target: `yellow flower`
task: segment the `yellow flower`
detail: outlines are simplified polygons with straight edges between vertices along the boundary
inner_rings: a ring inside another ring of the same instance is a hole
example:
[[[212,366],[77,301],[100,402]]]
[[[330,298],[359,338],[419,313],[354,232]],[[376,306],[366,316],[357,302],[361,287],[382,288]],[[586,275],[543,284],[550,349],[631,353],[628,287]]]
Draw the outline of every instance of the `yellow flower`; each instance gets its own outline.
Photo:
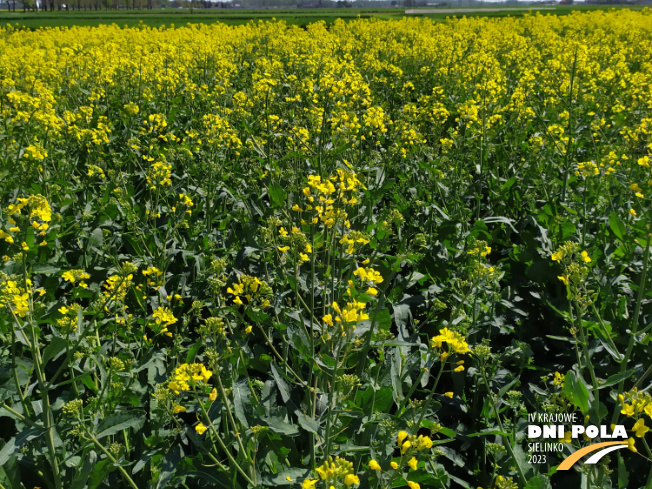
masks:
[[[652,402],[649,402],[644,408],[645,413],[651,418],[652,418]]]
[[[410,489],[420,489],[420,485],[418,483],[410,481],[407,482]]]
[[[453,398],[454,394],[452,391],[448,391],[450,392],[445,392],[444,394],[446,397]]]
[[[629,209],[629,214],[633,216],[637,216],[637,215],[636,211],[632,208]]]
[[[370,295],[375,296],[378,294],[378,290],[376,288],[370,287],[369,287],[366,292],[366,294]]]
[[[631,405],[624,404],[623,407],[622,411],[621,409],[621,414],[623,414],[629,417],[634,416],[635,412],[634,407],[635,406]]]
[[[431,439],[427,436],[419,435],[419,436],[416,441],[415,446],[416,447],[418,451],[423,451],[421,450],[430,449],[433,445],[433,443]]]
[[[207,429],[207,427],[200,422],[196,427],[195,425],[195,430],[199,435],[203,435]]]
[[[398,463],[395,462],[395,461],[391,461],[393,462],[390,462],[390,464],[392,468],[392,469],[397,470],[399,467]]]
[[[591,262],[591,258],[589,257],[587,252],[586,251],[582,251],[581,254],[581,259],[586,263],[587,263]]]
[[[158,325],[162,325],[165,327],[172,325],[178,321],[170,310],[166,307],[159,307],[152,313],[152,317],[155,318],[155,323]]]
[[[360,482],[359,477],[353,474],[347,474],[344,478],[344,483],[346,486],[350,486],[354,484],[359,484]]]
[[[283,253],[286,253],[290,248],[289,246],[278,246],[277,249]]]
[[[375,459],[371,459],[369,462],[369,466],[371,470],[377,471],[381,471],[382,470],[381,467]]]
[[[252,331],[252,327],[251,325],[245,328],[245,334],[250,334]]]
[[[412,445],[412,443],[408,440],[404,442],[401,447],[401,454],[405,454],[405,453]]]
[[[635,453],[639,451],[634,446],[635,444],[635,439],[633,438],[629,438],[628,441],[628,449]]]
[[[183,406],[178,404],[174,406],[173,411],[176,414],[186,412],[186,408]]]
[[[407,464],[412,470],[416,470],[418,461],[417,460],[415,457],[412,457],[407,463]]]
[[[313,489],[318,481],[318,479],[304,479],[302,483],[302,489]]]
[[[213,389],[209,395],[209,400],[211,401],[215,401],[217,397],[217,391],[214,387]]]
[[[642,438],[649,429],[645,424],[643,419],[641,417],[635,424],[632,429],[635,433],[635,437]]]
[[[569,281],[568,280],[568,276],[563,275],[559,275],[561,276],[556,277],[564,283],[564,285],[568,285]]]
[[[629,186],[630,191],[631,190],[637,192],[642,192],[642,190],[640,186],[636,183],[634,183]]]
[[[400,446],[403,442],[409,435],[407,432],[402,430],[403,431],[399,431],[397,439],[398,441],[398,445]]]

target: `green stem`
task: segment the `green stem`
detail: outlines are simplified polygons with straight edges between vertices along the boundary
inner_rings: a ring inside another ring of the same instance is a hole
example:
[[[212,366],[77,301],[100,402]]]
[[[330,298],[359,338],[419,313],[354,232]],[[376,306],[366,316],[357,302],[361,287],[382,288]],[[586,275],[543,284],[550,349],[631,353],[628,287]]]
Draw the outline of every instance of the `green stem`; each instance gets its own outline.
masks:
[[[447,362],[447,358],[441,361],[440,368],[434,383],[426,400],[425,405],[421,409],[421,413],[419,418],[416,424],[416,429],[417,431],[420,427],[424,417],[431,404],[433,399],[434,393],[437,387],[445,366]]]
[[[252,461],[242,442],[239,431],[239,428],[236,422],[230,409],[227,408],[226,411],[233,430],[243,455],[246,457],[249,462],[253,464],[253,459]],[[218,372],[217,377],[220,394],[226,406],[229,405],[225,390],[224,390],[222,382],[221,377]],[[254,472],[253,477],[255,482],[256,477]]]
[[[130,487],[134,489],[138,489],[138,487],[133,480],[129,475],[126,470],[122,467],[109,451],[92,435],[90,435],[90,439],[107,457],[118,469],[126,480]],[[85,436],[81,435],[83,439],[88,440]]]
[[[594,409],[596,417],[596,423],[600,421],[599,400],[599,387],[598,383],[588,349],[587,341],[586,337],[579,305],[575,301],[575,308],[577,311],[577,318],[579,325],[580,335],[583,353],[585,358],[586,368],[588,369],[591,379],[594,398]],[[581,364],[577,366],[581,369]]]
[[[235,468],[243,477],[248,483],[255,487],[256,485],[238,463],[233,456],[231,452],[228,448],[224,443],[218,432],[213,424],[206,411],[203,404],[197,395],[195,390],[195,395],[197,399],[202,412],[217,440],[221,448],[231,463]]]
[[[648,220],[647,230],[648,228],[648,235],[646,236],[642,275],[639,284],[636,304],[633,318],[630,338],[624,358],[621,364],[620,373],[622,376],[626,372],[628,363],[632,353],[638,331],[638,325],[642,302],[646,291],[645,287],[647,280],[647,274],[649,266],[650,254],[650,225]],[[622,394],[624,389],[625,378],[618,383],[618,395]],[[616,422],[619,412],[615,409],[612,418],[612,424]]]
[[[490,386],[486,377],[486,372],[483,366],[480,370],[485,384],[487,388],[489,394],[489,398],[491,402],[492,408],[501,432],[505,433],[505,432],[494,398],[493,394],[491,391]],[[513,448],[509,439],[505,437],[505,442],[507,450],[514,461],[516,465],[518,474],[520,480],[520,484],[524,486],[527,484],[527,480],[522,469],[518,460],[515,455]]]

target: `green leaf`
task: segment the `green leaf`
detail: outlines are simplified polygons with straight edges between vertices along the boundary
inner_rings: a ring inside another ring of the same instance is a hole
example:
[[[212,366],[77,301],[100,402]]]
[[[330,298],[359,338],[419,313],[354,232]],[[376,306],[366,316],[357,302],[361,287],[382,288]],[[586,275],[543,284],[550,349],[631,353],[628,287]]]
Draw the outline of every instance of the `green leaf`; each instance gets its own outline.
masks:
[[[273,183],[269,188],[269,194],[274,205],[274,207],[281,207],[284,205],[287,198],[287,195],[281,186],[277,183]]]
[[[190,364],[193,363],[196,356],[198,352],[204,345],[201,343],[197,343],[191,347],[188,352],[186,358],[186,363]]]
[[[140,428],[144,423],[144,413],[140,411],[132,411],[128,412],[120,413],[110,415],[98,426],[96,438],[99,440],[108,436],[113,435],[123,430],[131,428]]]
[[[619,451],[617,455],[618,463],[618,467],[617,471],[618,477],[618,489],[627,489],[629,482],[629,473],[623,460],[622,456]]]
[[[319,426],[318,422],[314,419],[299,411],[294,412],[296,413],[298,419],[299,425],[304,429],[319,436],[320,435],[319,430]]]
[[[619,382],[628,378],[635,373],[635,370],[631,369],[624,372],[615,374],[609,377],[604,383],[600,385],[599,389],[602,389],[606,387],[612,386],[619,383]]]
[[[90,452],[83,457],[83,463],[81,469],[78,474],[73,480],[70,489],[83,489],[90,476],[97,461],[97,453],[91,450]]]
[[[97,489],[111,472],[117,469],[117,466],[112,463],[109,459],[105,459],[96,463],[93,468],[88,483],[88,489]]]
[[[290,388],[289,386],[282,377],[278,371],[275,364],[272,364],[271,367],[272,374],[276,383],[284,403],[288,403],[290,400]]]
[[[177,467],[183,456],[181,447],[178,444],[173,447],[170,450],[164,458],[161,464],[161,472],[155,489],[160,489],[168,487],[168,483],[172,478]]]
[[[601,324],[593,322],[587,321],[582,322],[586,327],[592,331],[599,340],[603,346],[614,359],[615,361],[620,363],[623,360],[624,356],[618,351],[616,346],[609,335],[611,329],[606,322],[605,327],[609,328],[609,331],[605,331]]]
[[[501,187],[501,192],[503,192],[503,193],[511,188],[516,182],[516,177],[510,177]]]
[[[0,466],[4,466],[9,460],[11,456],[32,440],[41,436],[45,433],[45,429],[33,427],[20,432],[6,443],[0,451]]]
[[[16,458],[10,458],[9,461],[2,465],[0,465],[0,484],[4,487],[8,488],[17,487],[15,488],[21,487],[20,482],[20,472]]]
[[[265,475],[261,478],[261,484],[265,486],[273,486],[284,485],[296,487],[299,481],[301,481],[310,475],[310,470],[306,469],[293,468],[289,468],[277,474]]]
[[[246,380],[241,380],[236,383],[233,389],[234,409],[236,418],[244,427],[249,428],[249,425],[246,414],[246,410],[247,406],[250,406],[250,391]]]
[[[565,377],[563,391],[566,396],[571,402],[574,405],[579,408],[584,415],[588,414],[589,406],[589,393],[583,380],[577,377],[573,371],[569,371]]]
[[[550,481],[548,477],[540,474],[528,480],[528,481],[524,489],[551,489],[552,487]]]
[[[509,434],[504,432],[499,429],[491,428],[489,428],[484,430],[466,435],[466,436],[470,437],[474,437],[492,435],[497,435],[505,437],[509,437]]]
[[[101,248],[104,242],[104,236],[101,228],[95,228],[91,233],[91,234],[89,239],[94,248]]]
[[[449,428],[444,427],[440,427],[439,432],[448,437],[454,438],[456,435],[455,431]]]
[[[290,437],[298,435],[300,431],[297,425],[291,424],[287,421],[279,417],[262,417],[261,420],[263,422],[270,428],[270,430],[281,435],[290,436]]]
[[[42,361],[43,365],[47,365],[50,360],[55,359],[66,350],[67,342],[65,339],[58,337],[53,337],[49,344],[45,349],[43,353]]]
[[[44,264],[37,264],[32,267],[32,272],[34,273],[43,274],[47,274],[49,275],[58,273],[58,272],[62,269],[46,263]]]
[[[616,236],[619,240],[623,241],[626,234],[626,228],[625,226],[616,213],[611,213],[609,217],[609,225],[611,229]]]

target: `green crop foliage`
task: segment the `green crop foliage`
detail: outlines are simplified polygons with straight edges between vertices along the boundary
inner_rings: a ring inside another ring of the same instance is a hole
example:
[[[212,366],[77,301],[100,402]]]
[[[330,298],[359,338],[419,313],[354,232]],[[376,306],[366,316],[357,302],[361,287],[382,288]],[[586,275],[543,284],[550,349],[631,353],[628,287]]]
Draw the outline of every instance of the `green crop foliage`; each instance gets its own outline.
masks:
[[[622,9],[563,15],[524,14],[520,17],[382,20],[361,18],[308,23],[304,28],[281,21],[163,27],[110,25],[33,30],[9,26],[0,30],[0,488],[319,488],[450,488],[650,487],[652,405],[650,247],[652,228],[652,11]],[[553,439],[528,439],[529,414],[575,417],[577,425],[622,428],[624,448],[591,465],[579,462],[566,472],[555,469],[576,450],[611,438],[574,436],[568,425]],[[558,450],[533,450],[533,442],[552,443]]]

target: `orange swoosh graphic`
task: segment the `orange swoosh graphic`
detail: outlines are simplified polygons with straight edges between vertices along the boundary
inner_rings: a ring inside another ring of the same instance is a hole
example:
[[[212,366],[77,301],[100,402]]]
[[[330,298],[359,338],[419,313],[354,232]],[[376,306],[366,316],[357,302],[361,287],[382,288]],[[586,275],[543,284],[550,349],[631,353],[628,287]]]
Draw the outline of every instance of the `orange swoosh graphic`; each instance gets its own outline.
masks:
[[[581,458],[585,455],[589,453],[608,446],[618,445],[622,445],[626,446],[628,444],[621,441],[617,441],[615,442],[606,442],[589,445],[575,452],[567,458],[558,466],[557,470],[568,470]]]

